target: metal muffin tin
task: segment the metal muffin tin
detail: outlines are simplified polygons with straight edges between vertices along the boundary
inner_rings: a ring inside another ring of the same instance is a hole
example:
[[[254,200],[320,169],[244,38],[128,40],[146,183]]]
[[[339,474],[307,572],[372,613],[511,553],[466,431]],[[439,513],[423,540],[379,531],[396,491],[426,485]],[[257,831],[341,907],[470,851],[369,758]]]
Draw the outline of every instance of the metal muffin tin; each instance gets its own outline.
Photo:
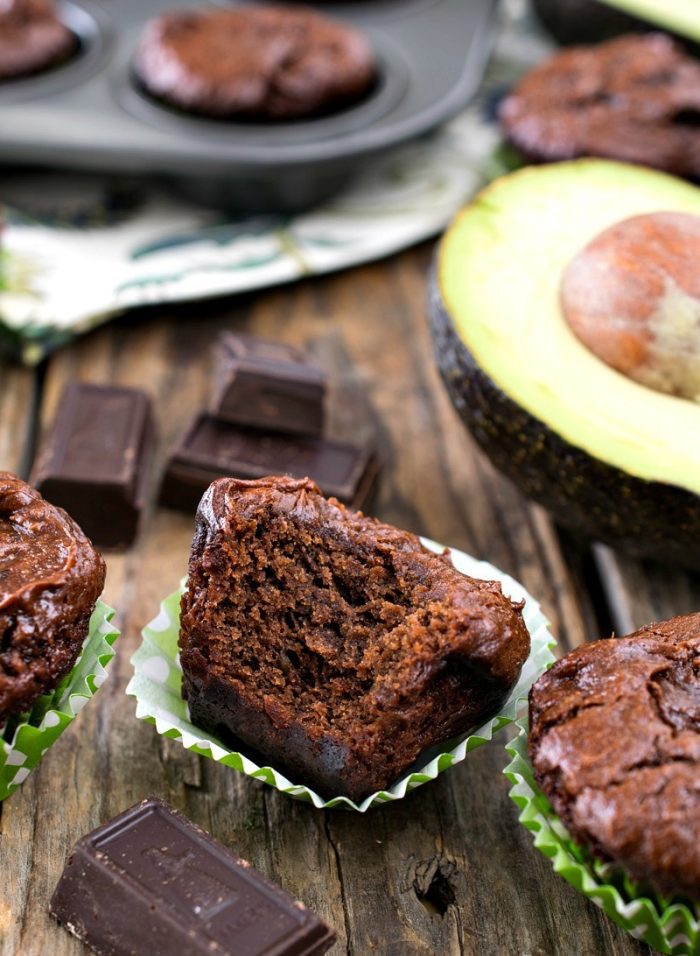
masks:
[[[0,84],[0,163],[161,178],[204,202],[247,212],[294,212],[331,196],[352,176],[385,151],[425,133],[462,109],[477,90],[491,49],[497,0],[341,0],[309,5],[365,30],[373,44],[381,75],[374,91],[358,105],[314,120],[260,124],[199,118],[160,104],[140,88],[133,71],[133,56],[146,21],[166,9],[245,5],[226,0],[58,0],[62,16],[80,40],[80,51],[68,62],[43,74]]]

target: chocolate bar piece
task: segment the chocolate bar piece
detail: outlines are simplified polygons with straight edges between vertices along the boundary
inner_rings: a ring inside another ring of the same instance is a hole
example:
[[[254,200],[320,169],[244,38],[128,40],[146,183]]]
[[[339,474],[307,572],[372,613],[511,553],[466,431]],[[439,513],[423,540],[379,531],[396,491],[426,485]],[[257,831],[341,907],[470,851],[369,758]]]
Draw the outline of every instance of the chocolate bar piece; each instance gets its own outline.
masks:
[[[218,338],[214,389],[210,409],[215,416],[231,423],[310,436],[321,436],[324,425],[325,375],[320,369],[309,363],[303,352],[285,344],[265,341],[246,335],[225,331]]]
[[[336,497],[353,508],[360,509],[366,504],[375,484],[379,466],[372,451],[343,442],[262,432],[225,423],[210,415],[202,414],[195,419],[169,460],[161,489],[160,500],[163,505],[189,511],[195,510],[202,495],[212,481],[220,477],[255,479],[271,475],[289,475],[296,478],[311,477],[325,494]]]
[[[267,880],[183,816],[156,798],[148,798],[78,841],[49,905],[51,914],[94,952],[111,956],[204,956],[320,956],[332,946],[336,935],[301,903]]]
[[[114,549],[125,548],[133,542],[144,505],[147,475],[154,439],[150,397],[143,391],[129,388],[72,382],[65,388],[52,426],[46,434],[42,450],[34,466],[32,482],[48,501],[65,509],[97,546]]]

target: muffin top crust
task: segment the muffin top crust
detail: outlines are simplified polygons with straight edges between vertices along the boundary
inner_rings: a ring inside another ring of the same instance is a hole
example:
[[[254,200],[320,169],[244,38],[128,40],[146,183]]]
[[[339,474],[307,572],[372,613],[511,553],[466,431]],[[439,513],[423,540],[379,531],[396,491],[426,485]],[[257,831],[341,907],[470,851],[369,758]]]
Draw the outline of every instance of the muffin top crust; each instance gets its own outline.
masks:
[[[0,81],[32,74],[50,68],[70,55],[77,46],[77,40],[68,27],[60,20],[55,4],[50,0],[1,0],[0,5]]]
[[[163,13],[147,25],[136,59],[136,72],[147,91],[177,108],[211,117],[257,120],[287,120],[313,116],[356,101],[368,92],[376,78],[376,66],[370,43],[360,30],[305,8],[247,7],[228,10],[198,10]]]
[[[25,711],[39,694],[51,690],[72,665],[86,636],[89,618],[104,585],[105,567],[102,559],[74,521],[61,509],[46,502],[37,491],[10,473],[0,471],[0,721],[10,714]]]
[[[575,839],[590,847],[598,857],[621,864],[633,877],[650,883],[662,892],[700,896],[700,612],[647,626],[625,638],[604,640],[580,647],[556,663],[532,688],[530,699],[530,754],[538,783]]]

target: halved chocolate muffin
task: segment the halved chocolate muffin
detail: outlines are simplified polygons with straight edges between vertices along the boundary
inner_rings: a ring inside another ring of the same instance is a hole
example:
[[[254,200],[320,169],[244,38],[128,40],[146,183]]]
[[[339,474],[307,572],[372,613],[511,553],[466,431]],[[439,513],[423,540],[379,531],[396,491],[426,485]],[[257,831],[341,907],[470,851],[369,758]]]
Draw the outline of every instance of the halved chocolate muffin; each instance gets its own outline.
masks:
[[[362,31],[310,10],[268,6],[167,12],[150,22],[141,41],[135,65],[138,78],[151,95],[188,112],[216,118],[259,120],[288,120],[315,116],[356,102],[369,92],[376,78],[377,70],[371,45]]]
[[[649,625],[624,638],[604,640],[580,647],[565,656],[538,680],[531,690],[529,750],[537,782],[575,840],[590,848],[596,856],[620,864],[628,873],[667,894],[680,893],[700,900],[700,612]]]
[[[10,473],[0,471],[0,726],[8,716],[28,710],[40,695],[52,691],[74,665],[88,632],[90,617],[104,584],[105,572],[104,562],[77,525],[63,510],[47,503],[37,491]]]
[[[507,137],[528,161],[556,161],[585,156],[602,157],[646,165],[687,178],[700,178],[700,64],[664,33],[626,35],[597,45],[572,47],[558,52],[526,74],[501,104],[499,117]]]
[[[37,73],[55,66],[70,56],[78,46],[76,37],[60,18],[53,0],[5,0],[0,6],[0,81]]]
[[[296,782],[307,784],[324,796],[345,795],[357,801],[394,783],[425,749],[481,724],[496,711],[512,688],[529,653],[530,641],[519,607],[502,594],[499,583],[472,579],[455,570],[447,553],[439,556],[424,548],[418,538],[324,498],[310,479],[267,478],[256,481],[221,479],[212,484],[200,504],[190,560],[188,586],[182,600],[180,647],[185,693],[193,723],[225,739],[243,742]]]

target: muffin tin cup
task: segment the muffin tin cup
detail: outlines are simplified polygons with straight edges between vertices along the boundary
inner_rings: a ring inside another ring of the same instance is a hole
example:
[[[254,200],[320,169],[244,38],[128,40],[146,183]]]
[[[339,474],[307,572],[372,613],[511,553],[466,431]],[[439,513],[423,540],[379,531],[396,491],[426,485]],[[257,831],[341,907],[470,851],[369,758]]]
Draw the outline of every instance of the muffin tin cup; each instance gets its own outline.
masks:
[[[115,78],[113,89],[117,100],[128,114],[146,125],[189,139],[198,139],[225,148],[234,140],[243,162],[276,164],[275,150],[312,143],[321,143],[358,132],[379,121],[398,106],[410,86],[411,67],[400,47],[390,41],[389,36],[372,37],[373,52],[379,75],[372,89],[357,101],[322,115],[284,121],[264,121],[218,118],[187,111],[149,93],[138,77],[134,53],[128,62],[123,63]],[[306,165],[307,157],[299,155],[296,161]]]
[[[80,655],[73,668],[53,693],[40,697],[29,712],[18,720],[10,718],[0,734],[0,800],[6,799],[22,784],[47,751],[94,695],[107,677],[107,668],[115,653],[114,645],[120,633],[112,623],[115,611],[99,599],[90,621],[90,627]]]
[[[633,881],[619,867],[596,860],[586,850],[574,842],[537,784],[527,751],[528,733],[527,718],[517,721],[520,734],[506,745],[506,749],[512,759],[503,772],[513,784],[509,795],[520,811],[519,822],[534,835],[534,846],[551,861],[554,870],[628,933],[661,953],[673,956],[700,956],[700,903],[678,898],[666,899]]]
[[[531,638],[531,651],[516,685],[499,711],[481,727],[432,749],[421,757],[411,769],[389,789],[372,794],[358,804],[341,795],[326,800],[308,787],[293,782],[270,765],[260,766],[244,754],[230,749],[222,741],[191,724],[186,702],[181,697],[181,670],[178,652],[180,600],[185,584],[183,580],[179,589],[162,602],[158,616],[143,629],[143,644],[131,658],[135,673],[126,692],[136,698],[136,717],[155,725],[158,734],[180,741],[185,748],[268,784],[294,798],[311,804],[318,809],[339,808],[364,812],[371,807],[400,799],[412,790],[434,779],[445,770],[465,759],[468,753],[491,740],[494,733],[514,721],[523,707],[532,684],[554,660],[552,649],[555,643],[539,605],[518,582],[491,565],[456,550],[451,550],[452,561],[458,570],[473,577],[499,581],[505,593],[515,601],[525,600],[524,619]],[[444,549],[441,545],[422,538],[425,546],[438,554]]]
[[[282,122],[251,123],[236,118],[216,120],[170,106],[148,94],[134,74],[134,64],[145,23],[167,9],[217,8],[206,0],[122,0],[117,13],[111,0],[58,0],[62,17],[81,42],[78,53],[63,65],[43,73],[0,83],[0,163],[15,165],[28,163],[60,169],[134,176],[147,183],[154,177],[190,198],[241,213],[296,213],[326,200],[360,172],[371,173],[377,159],[402,144],[419,138],[459,112],[477,92],[495,37],[496,0],[470,0],[469,4],[445,0],[380,0],[379,4],[357,3],[330,4],[326,12],[363,31],[375,50],[379,77],[374,89],[357,102],[320,116]]]
[[[32,101],[46,97],[69,96],[74,88],[86,83],[103,68],[108,57],[113,38],[111,22],[100,6],[95,5],[89,0],[58,0],[58,9],[61,19],[73,35],[77,44],[76,50],[64,60],[44,70],[0,81],[0,113],[5,105],[27,103],[30,110]]]

